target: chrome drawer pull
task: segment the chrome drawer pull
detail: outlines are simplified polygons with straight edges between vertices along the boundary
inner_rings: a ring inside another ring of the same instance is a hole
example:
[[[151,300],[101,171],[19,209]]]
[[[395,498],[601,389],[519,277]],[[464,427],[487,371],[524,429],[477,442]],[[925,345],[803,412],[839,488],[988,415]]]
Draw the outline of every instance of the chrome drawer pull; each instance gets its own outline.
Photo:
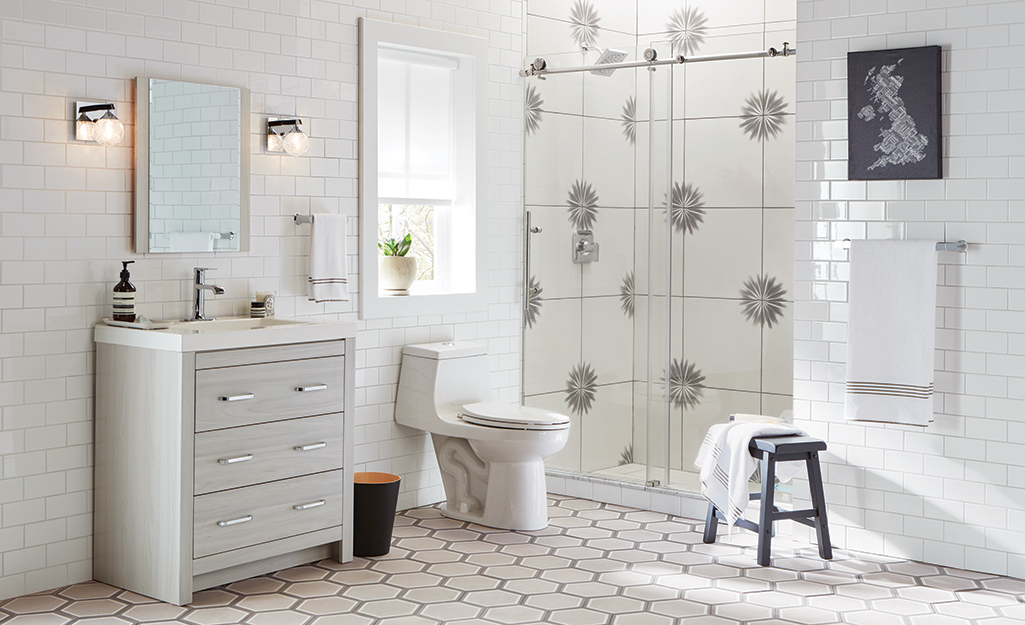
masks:
[[[308,451],[323,448],[327,446],[327,442],[319,442],[311,444],[303,445],[298,445],[294,447],[294,450],[298,452]]]
[[[322,506],[326,504],[326,500],[322,499],[317,501],[304,504],[299,504],[292,506],[296,510],[305,510]]]
[[[256,395],[253,393],[246,393],[246,394],[230,396],[220,396],[218,401],[225,402],[230,402],[248,400],[253,399]]]
[[[327,390],[328,388],[328,384],[315,384],[317,385],[301,386],[294,387],[296,392],[309,392]]]
[[[223,521],[218,521],[217,525],[221,527],[225,527],[248,522],[253,520],[254,517],[251,515],[247,515],[239,518]]]
[[[222,465],[237,463],[248,461],[254,459],[254,454],[247,454],[242,456],[230,458],[220,458],[217,462]]]

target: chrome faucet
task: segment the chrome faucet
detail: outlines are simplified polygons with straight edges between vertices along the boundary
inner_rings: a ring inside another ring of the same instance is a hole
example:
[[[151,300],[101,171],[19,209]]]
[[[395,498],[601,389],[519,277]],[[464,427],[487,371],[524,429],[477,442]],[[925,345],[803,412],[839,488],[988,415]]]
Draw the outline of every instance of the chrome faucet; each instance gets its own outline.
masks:
[[[182,321],[193,321],[214,320],[211,318],[209,319],[204,316],[205,310],[205,292],[209,290],[218,295],[225,293],[222,287],[214,285],[209,285],[205,283],[205,272],[209,270],[216,270],[215,268],[199,267],[194,267],[194,297],[192,317]]]

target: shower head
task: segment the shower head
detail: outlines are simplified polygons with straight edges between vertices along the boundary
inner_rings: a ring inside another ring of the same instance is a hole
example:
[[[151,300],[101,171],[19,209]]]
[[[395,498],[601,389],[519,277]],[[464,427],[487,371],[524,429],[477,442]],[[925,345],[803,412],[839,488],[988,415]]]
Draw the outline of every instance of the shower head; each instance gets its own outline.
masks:
[[[603,50],[595,63],[597,65],[613,64],[622,62],[627,56],[626,52],[610,49]],[[589,72],[595,75],[606,76],[611,76],[616,69],[595,69]]]

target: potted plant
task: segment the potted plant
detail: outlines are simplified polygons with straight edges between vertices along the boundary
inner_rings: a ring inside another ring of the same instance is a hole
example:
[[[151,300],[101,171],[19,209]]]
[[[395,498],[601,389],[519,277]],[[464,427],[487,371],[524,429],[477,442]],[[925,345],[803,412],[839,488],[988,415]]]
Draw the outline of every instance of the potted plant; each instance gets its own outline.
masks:
[[[413,239],[408,232],[403,239],[390,238],[379,244],[379,248],[382,254],[379,258],[379,286],[382,293],[390,295],[409,295],[409,288],[414,282],[416,278],[416,258],[407,256]]]

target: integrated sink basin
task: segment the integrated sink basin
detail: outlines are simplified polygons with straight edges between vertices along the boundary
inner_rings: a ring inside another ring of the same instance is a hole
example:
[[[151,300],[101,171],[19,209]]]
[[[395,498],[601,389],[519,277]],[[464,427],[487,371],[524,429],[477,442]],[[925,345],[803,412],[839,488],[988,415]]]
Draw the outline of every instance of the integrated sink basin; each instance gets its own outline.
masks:
[[[95,327],[95,342],[177,352],[192,352],[242,348],[340,339],[354,336],[355,322],[322,322],[314,320],[282,317],[256,318],[238,317],[199,321],[174,321],[168,329],[146,330],[109,326],[102,324]]]
[[[314,321],[285,318],[272,318],[221,318],[212,320],[194,321],[180,321],[172,323],[166,331],[178,334],[194,334],[236,331],[299,326],[300,325],[312,325]]]

